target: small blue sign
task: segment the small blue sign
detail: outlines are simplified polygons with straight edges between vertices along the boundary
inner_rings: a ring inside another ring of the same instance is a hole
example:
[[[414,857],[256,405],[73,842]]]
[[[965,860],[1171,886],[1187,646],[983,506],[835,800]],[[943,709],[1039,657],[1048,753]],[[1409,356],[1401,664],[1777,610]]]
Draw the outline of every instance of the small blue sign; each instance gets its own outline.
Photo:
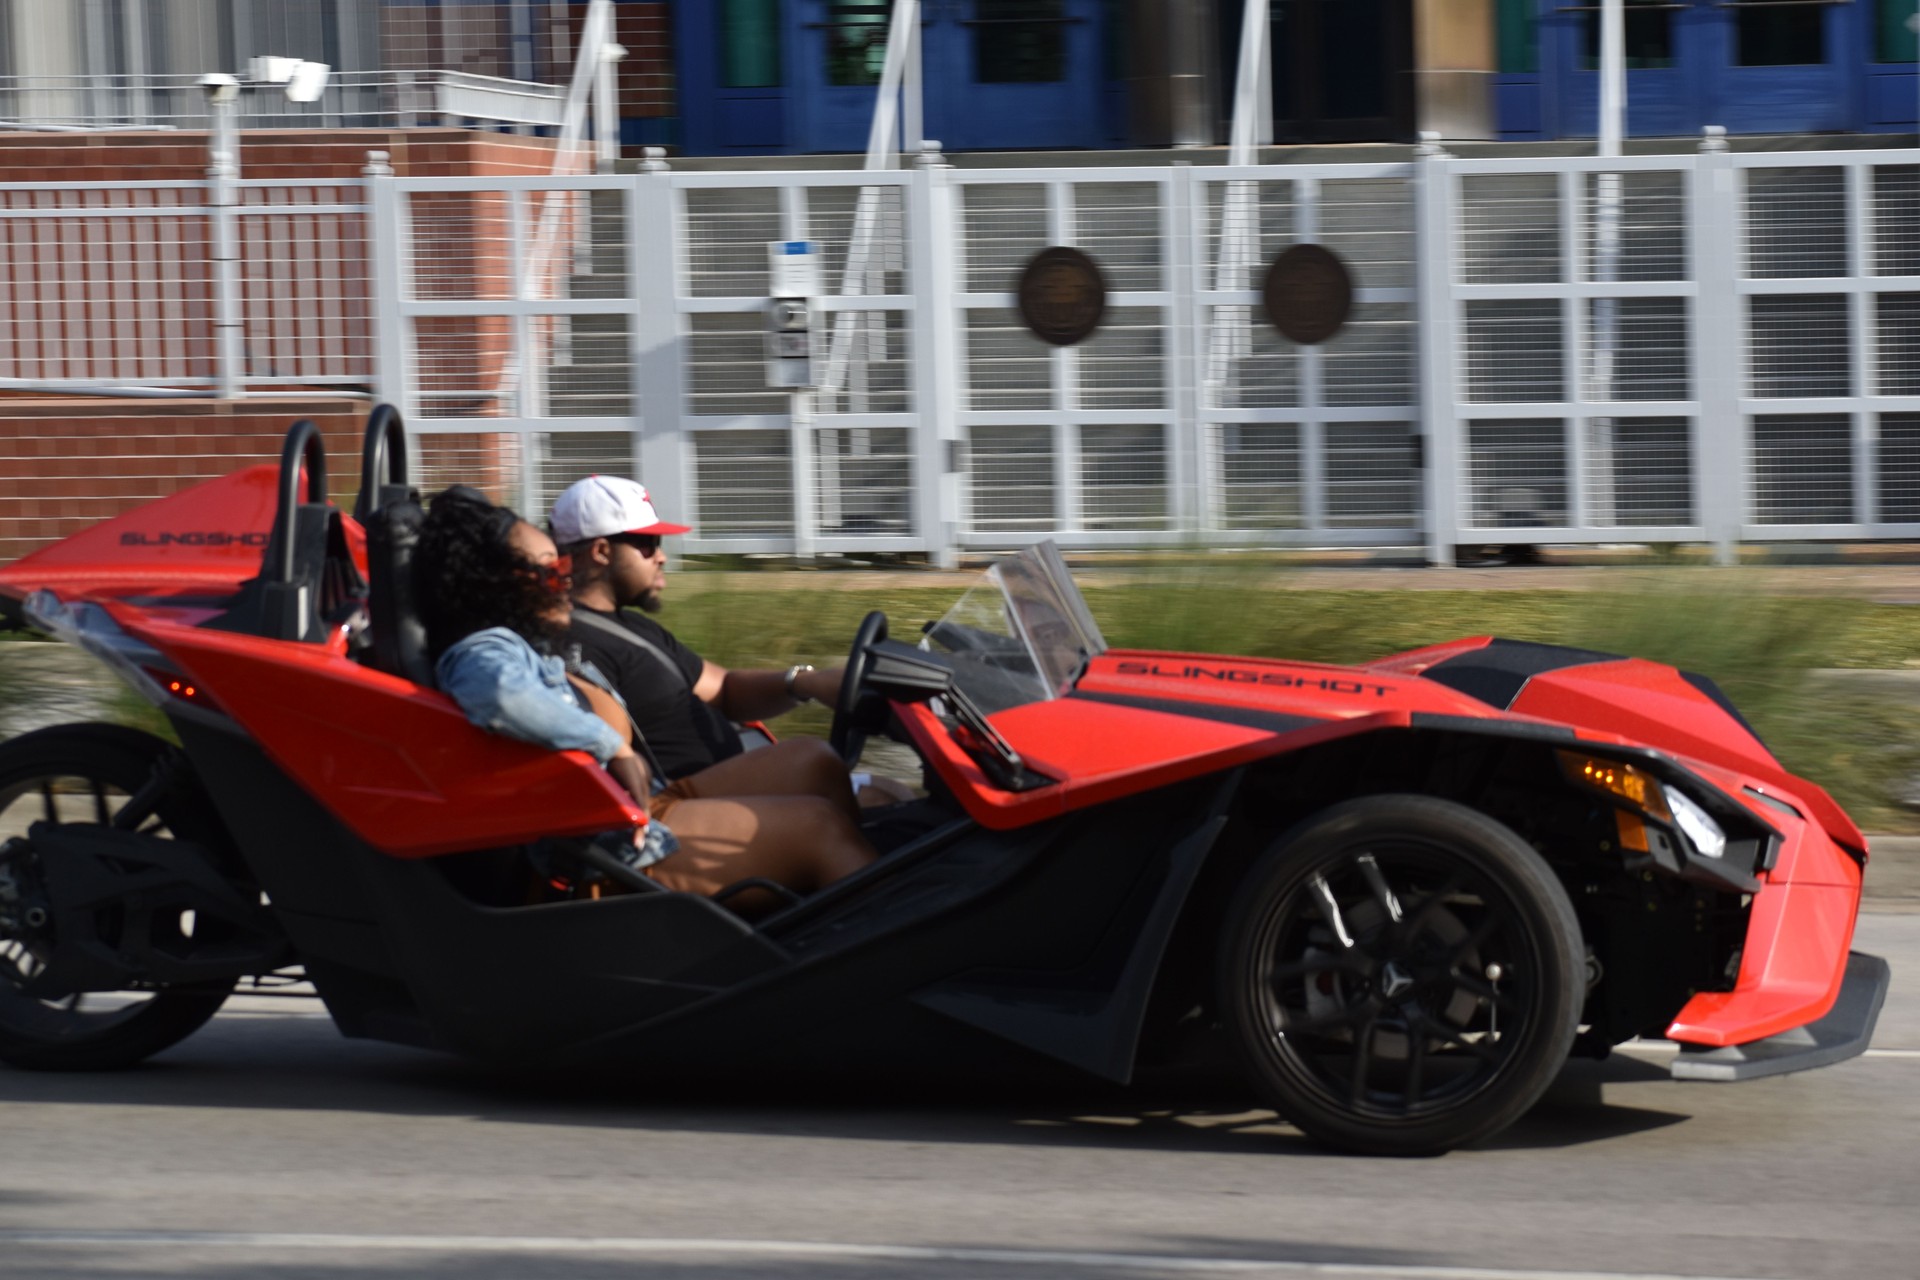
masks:
[[[787,255],[805,255],[811,252],[810,241],[788,241],[783,243],[782,252]]]

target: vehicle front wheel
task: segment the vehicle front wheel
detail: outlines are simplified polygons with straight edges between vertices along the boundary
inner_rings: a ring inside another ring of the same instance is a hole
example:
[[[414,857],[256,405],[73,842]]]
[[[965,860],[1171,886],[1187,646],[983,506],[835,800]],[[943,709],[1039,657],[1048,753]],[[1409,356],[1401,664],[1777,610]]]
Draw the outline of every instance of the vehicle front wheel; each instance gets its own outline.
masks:
[[[1366,1154],[1429,1155],[1489,1137],[1511,1124],[1537,1101],[1568,1057],[1584,998],[1583,943],[1571,901],[1545,861],[1504,825],[1462,804],[1419,795],[1381,795],[1337,803],[1283,835],[1246,875],[1225,923],[1218,968],[1224,1022],[1257,1090],[1282,1116],[1327,1145]]]
[[[34,822],[114,825],[164,837],[201,838],[213,820],[201,797],[172,783],[158,767],[171,748],[151,735],[116,726],[91,724],[43,729],[0,744],[0,1060],[19,1068],[50,1070],[106,1070],[132,1065],[186,1037],[212,1018],[233,988],[234,980],[188,985],[151,985],[121,992],[76,994],[60,1000],[38,998],[21,989],[46,967],[60,943],[45,898],[45,877],[40,854],[25,837]],[[189,931],[193,922],[182,918],[174,926]]]

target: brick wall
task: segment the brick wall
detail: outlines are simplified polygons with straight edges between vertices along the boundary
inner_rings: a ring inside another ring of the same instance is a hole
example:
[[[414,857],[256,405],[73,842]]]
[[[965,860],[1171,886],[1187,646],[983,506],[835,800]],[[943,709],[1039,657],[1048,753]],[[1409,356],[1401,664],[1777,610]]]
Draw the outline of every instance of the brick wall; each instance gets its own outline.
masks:
[[[511,52],[512,26],[505,5],[465,4],[450,12],[442,5],[390,4],[381,11],[383,63],[389,69],[419,70],[446,69],[510,78],[516,74]],[[670,6],[662,0],[620,0],[614,5],[615,40],[628,50],[616,73],[616,94],[621,118],[664,119],[678,114]],[[536,12],[533,33],[533,77],[561,86],[570,83],[587,7],[583,0],[573,0],[561,22],[554,22],[545,4]]]
[[[429,129],[244,130],[241,135],[240,176],[251,179],[311,179],[359,177],[369,150],[387,151],[396,173],[405,176],[535,175],[551,171],[552,143],[545,139],[437,128]],[[0,132],[0,183],[203,180],[207,165],[207,139],[205,133],[156,131],[70,135]]]
[[[338,497],[357,493],[365,401],[348,399],[223,401],[206,400],[0,400],[0,564],[139,505],[246,466],[278,460],[287,427],[298,418],[311,417],[321,426],[328,458],[329,489]]]
[[[615,5],[616,40],[629,51],[616,71],[616,91],[622,117],[660,118],[677,116],[678,110],[670,9],[666,3],[625,3]]]

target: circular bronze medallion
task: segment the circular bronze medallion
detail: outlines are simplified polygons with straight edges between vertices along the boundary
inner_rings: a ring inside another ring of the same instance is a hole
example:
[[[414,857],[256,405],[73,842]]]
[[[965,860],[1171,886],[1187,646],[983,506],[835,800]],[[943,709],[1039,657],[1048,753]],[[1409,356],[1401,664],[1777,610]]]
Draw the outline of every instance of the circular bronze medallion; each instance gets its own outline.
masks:
[[[1281,253],[1268,268],[1263,287],[1263,301],[1267,316],[1283,336],[1298,344],[1313,345],[1326,341],[1341,329],[1351,310],[1353,295],[1352,278],[1343,260],[1322,245],[1298,243]]]
[[[1076,345],[1095,331],[1105,312],[1107,286],[1096,262],[1077,249],[1056,246],[1041,250],[1024,266],[1018,286],[1019,311],[1031,331],[1043,340],[1058,347]]]

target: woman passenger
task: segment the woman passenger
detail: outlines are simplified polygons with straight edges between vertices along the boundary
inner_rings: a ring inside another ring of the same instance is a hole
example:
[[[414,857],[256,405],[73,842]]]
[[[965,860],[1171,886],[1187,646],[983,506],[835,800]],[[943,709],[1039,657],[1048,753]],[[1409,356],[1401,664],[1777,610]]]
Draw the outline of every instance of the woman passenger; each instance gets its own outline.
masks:
[[[547,747],[588,751],[648,810],[650,822],[638,865],[666,888],[707,895],[744,878],[763,877],[805,894],[865,867],[876,855],[845,810],[821,796],[789,795],[683,798],[656,786],[645,761],[633,748],[631,724],[620,701],[590,663],[570,667],[560,650],[571,614],[569,567],[547,534],[470,488],[458,485],[433,499],[413,560],[417,592],[439,685],[479,727]]]

